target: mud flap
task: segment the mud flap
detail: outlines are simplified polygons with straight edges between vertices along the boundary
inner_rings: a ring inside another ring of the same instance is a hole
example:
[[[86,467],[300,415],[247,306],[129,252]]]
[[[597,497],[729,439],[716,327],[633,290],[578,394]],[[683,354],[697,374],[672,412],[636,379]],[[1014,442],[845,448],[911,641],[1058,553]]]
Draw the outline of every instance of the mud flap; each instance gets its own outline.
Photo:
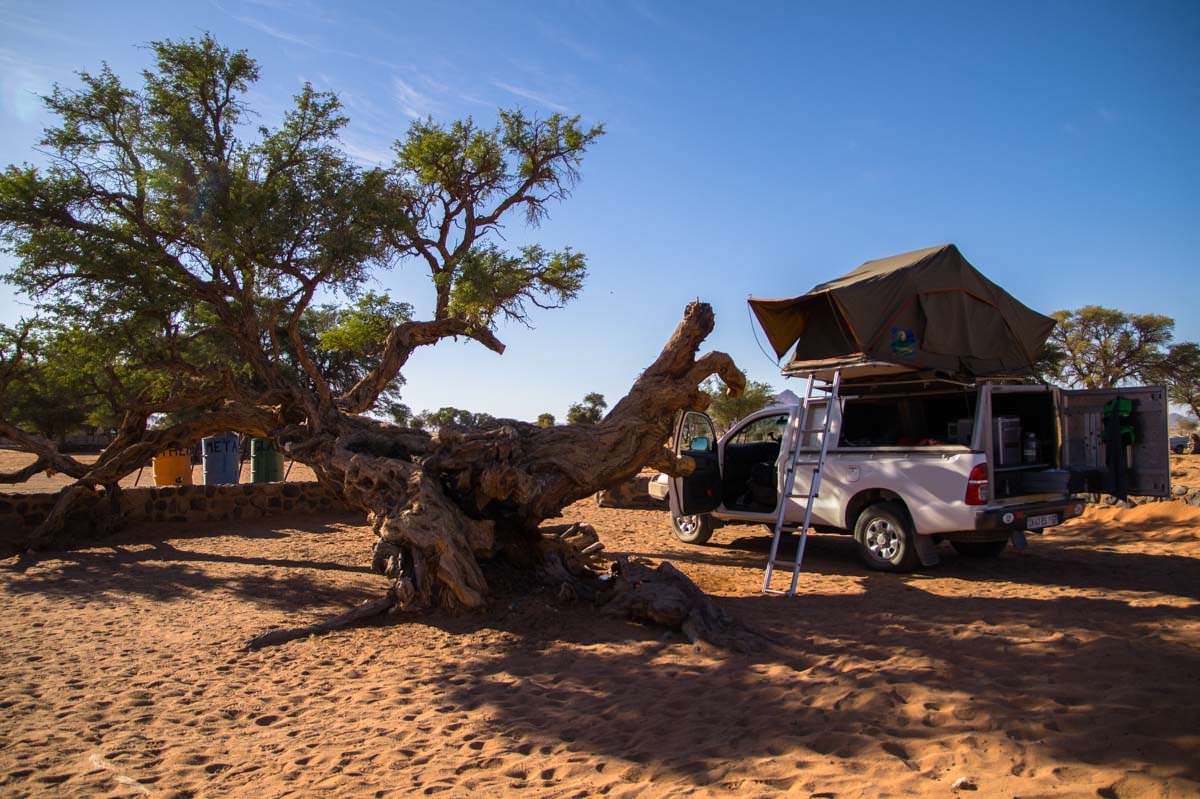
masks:
[[[1015,550],[1024,550],[1028,547],[1027,539],[1024,532],[1020,530],[1013,530],[1011,534],[1011,543]]]
[[[913,535],[916,552],[920,561],[923,566],[935,566],[940,562],[935,543],[930,535]]]

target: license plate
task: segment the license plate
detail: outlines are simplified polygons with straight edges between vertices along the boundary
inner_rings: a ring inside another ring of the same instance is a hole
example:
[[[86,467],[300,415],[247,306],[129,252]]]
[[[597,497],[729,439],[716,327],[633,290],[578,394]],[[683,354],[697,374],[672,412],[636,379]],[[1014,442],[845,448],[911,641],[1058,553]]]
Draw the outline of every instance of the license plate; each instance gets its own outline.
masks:
[[[1039,529],[1051,526],[1057,525],[1059,521],[1058,514],[1046,514],[1027,517],[1027,529]]]

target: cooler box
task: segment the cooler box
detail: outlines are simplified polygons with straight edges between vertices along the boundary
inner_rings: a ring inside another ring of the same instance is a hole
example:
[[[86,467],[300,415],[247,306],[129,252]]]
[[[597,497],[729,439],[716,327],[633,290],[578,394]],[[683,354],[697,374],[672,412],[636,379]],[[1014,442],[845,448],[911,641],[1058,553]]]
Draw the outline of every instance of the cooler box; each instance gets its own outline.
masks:
[[[993,424],[993,450],[997,466],[1020,466],[1022,462],[1021,422],[1019,417],[1011,416],[994,417]]]

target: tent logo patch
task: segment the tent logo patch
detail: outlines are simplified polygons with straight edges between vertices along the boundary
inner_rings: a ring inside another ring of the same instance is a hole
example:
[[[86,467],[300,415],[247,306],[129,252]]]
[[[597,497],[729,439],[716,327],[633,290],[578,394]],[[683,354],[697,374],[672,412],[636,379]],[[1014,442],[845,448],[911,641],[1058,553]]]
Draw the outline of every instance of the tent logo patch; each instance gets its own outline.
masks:
[[[893,327],[892,332],[891,350],[897,355],[911,355],[915,352],[916,346],[916,339],[912,330]]]

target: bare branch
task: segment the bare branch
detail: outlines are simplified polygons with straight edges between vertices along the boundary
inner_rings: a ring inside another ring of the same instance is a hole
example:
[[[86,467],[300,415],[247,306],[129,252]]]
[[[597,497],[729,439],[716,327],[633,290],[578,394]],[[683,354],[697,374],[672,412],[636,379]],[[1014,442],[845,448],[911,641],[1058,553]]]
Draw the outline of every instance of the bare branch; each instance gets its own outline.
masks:
[[[399,373],[415,349],[432,344],[449,337],[464,336],[476,340],[493,352],[503,353],[504,345],[488,329],[468,320],[456,318],[419,322],[406,322],[396,327],[388,336],[379,365],[362,378],[357,384],[338,399],[337,404],[347,413],[362,413],[369,409],[388,385]]]

